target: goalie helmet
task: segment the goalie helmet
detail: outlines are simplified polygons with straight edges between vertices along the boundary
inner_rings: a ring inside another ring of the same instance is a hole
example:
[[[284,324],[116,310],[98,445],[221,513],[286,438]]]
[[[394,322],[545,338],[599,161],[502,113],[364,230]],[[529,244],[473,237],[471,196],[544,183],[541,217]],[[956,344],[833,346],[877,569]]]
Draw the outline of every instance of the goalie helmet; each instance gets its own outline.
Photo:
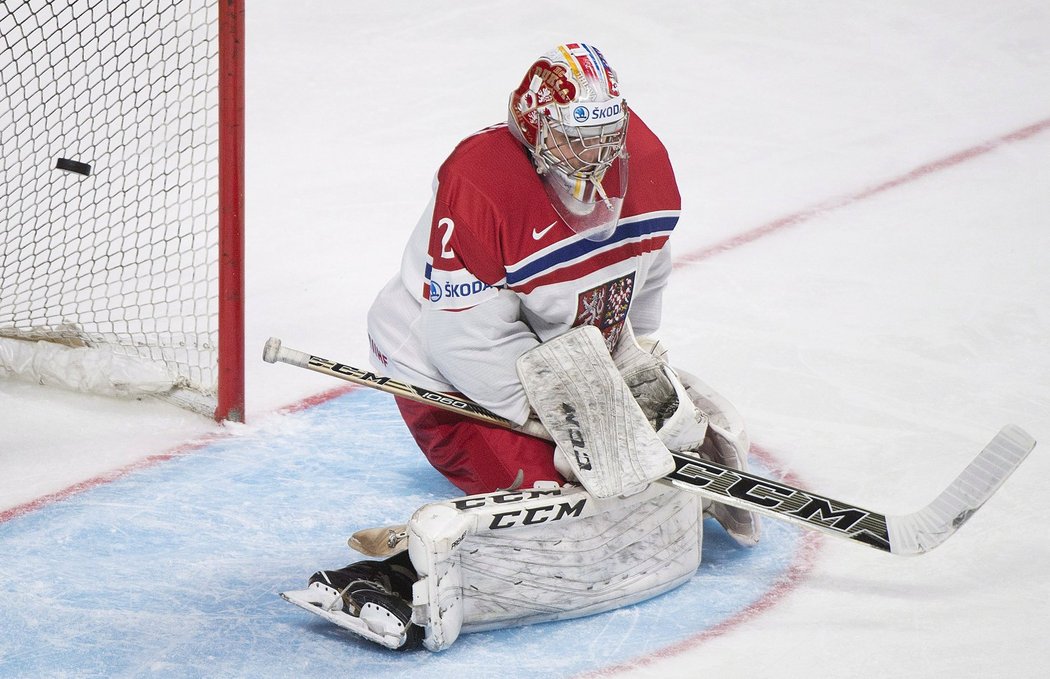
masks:
[[[542,56],[530,66],[519,86],[511,93],[509,105],[509,129],[528,149],[552,204],[562,218],[575,231],[597,241],[608,237],[615,227],[627,186],[627,157],[625,146],[629,112],[620,91],[617,77],[598,48],[582,43],[569,43],[558,46]]]

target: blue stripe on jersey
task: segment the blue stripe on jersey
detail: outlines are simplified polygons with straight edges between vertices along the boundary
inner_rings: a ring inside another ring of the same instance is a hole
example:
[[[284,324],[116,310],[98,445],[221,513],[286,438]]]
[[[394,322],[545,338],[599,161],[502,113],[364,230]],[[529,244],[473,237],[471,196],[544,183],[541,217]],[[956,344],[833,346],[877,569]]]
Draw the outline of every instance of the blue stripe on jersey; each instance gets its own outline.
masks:
[[[600,250],[610,249],[633,239],[641,240],[647,237],[672,232],[678,220],[678,214],[667,216],[661,216],[619,224],[611,237],[603,241],[591,241],[580,237],[549,253],[533,260],[526,259],[516,268],[507,270],[506,283],[511,286],[519,284],[530,278],[534,277],[572,261],[583,258]]]

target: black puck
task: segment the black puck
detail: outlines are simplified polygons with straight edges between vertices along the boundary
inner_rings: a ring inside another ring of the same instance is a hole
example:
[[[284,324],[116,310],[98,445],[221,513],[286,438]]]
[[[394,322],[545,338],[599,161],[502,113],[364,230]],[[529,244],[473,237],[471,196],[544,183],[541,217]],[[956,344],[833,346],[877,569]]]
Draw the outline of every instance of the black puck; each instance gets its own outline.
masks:
[[[77,161],[65,158],[58,158],[56,165],[56,169],[74,172],[86,176],[90,176],[91,168],[90,164]]]

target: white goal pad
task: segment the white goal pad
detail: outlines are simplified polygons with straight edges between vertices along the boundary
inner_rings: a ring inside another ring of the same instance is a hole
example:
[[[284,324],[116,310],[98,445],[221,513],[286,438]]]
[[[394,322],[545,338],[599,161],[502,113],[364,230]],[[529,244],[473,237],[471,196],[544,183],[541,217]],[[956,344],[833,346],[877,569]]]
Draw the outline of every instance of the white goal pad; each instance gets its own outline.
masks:
[[[111,396],[135,397],[150,394],[165,394],[176,386],[174,379],[164,364],[116,352],[108,347],[69,346],[47,341],[33,341],[0,337],[0,376],[7,376],[47,386],[53,386],[75,391],[95,393]]]
[[[610,355],[600,331],[593,326],[584,325],[546,342],[527,352],[518,359],[517,371],[531,405],[556,444],[555,462],[569,480],[577,480],[596,497],[605,498],[639,492],[648,484],[670,473],[675,467],[673,459],[638,403]]]
[[[702,535],[701,503],[697,495],[654,483],[643,491],[626,498],[599,499],[577,486],[476,495],[427,505],[417,510],[408,524],[409,555],[420,577],[414,587],[413,622],[425,629],[424,646],[432,651],[447,649],[461,633],[517,626],[589,615],[644,601],[689,581],[700,563]]]

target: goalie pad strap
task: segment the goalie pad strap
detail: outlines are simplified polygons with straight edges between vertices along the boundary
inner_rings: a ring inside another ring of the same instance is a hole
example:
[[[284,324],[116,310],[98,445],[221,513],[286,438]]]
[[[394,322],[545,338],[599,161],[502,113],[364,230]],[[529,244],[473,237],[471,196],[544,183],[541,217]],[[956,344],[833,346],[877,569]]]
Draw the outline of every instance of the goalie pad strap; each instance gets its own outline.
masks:
[[[571,475],[596,497],[605,498],[639,492],[649,483],[673,471],[674,461],[642,411],[609,354],[600,330],[585,324],[526,352],[517,361],[517,371],[530,403],[556,443],[556,457],[567,465]]]

